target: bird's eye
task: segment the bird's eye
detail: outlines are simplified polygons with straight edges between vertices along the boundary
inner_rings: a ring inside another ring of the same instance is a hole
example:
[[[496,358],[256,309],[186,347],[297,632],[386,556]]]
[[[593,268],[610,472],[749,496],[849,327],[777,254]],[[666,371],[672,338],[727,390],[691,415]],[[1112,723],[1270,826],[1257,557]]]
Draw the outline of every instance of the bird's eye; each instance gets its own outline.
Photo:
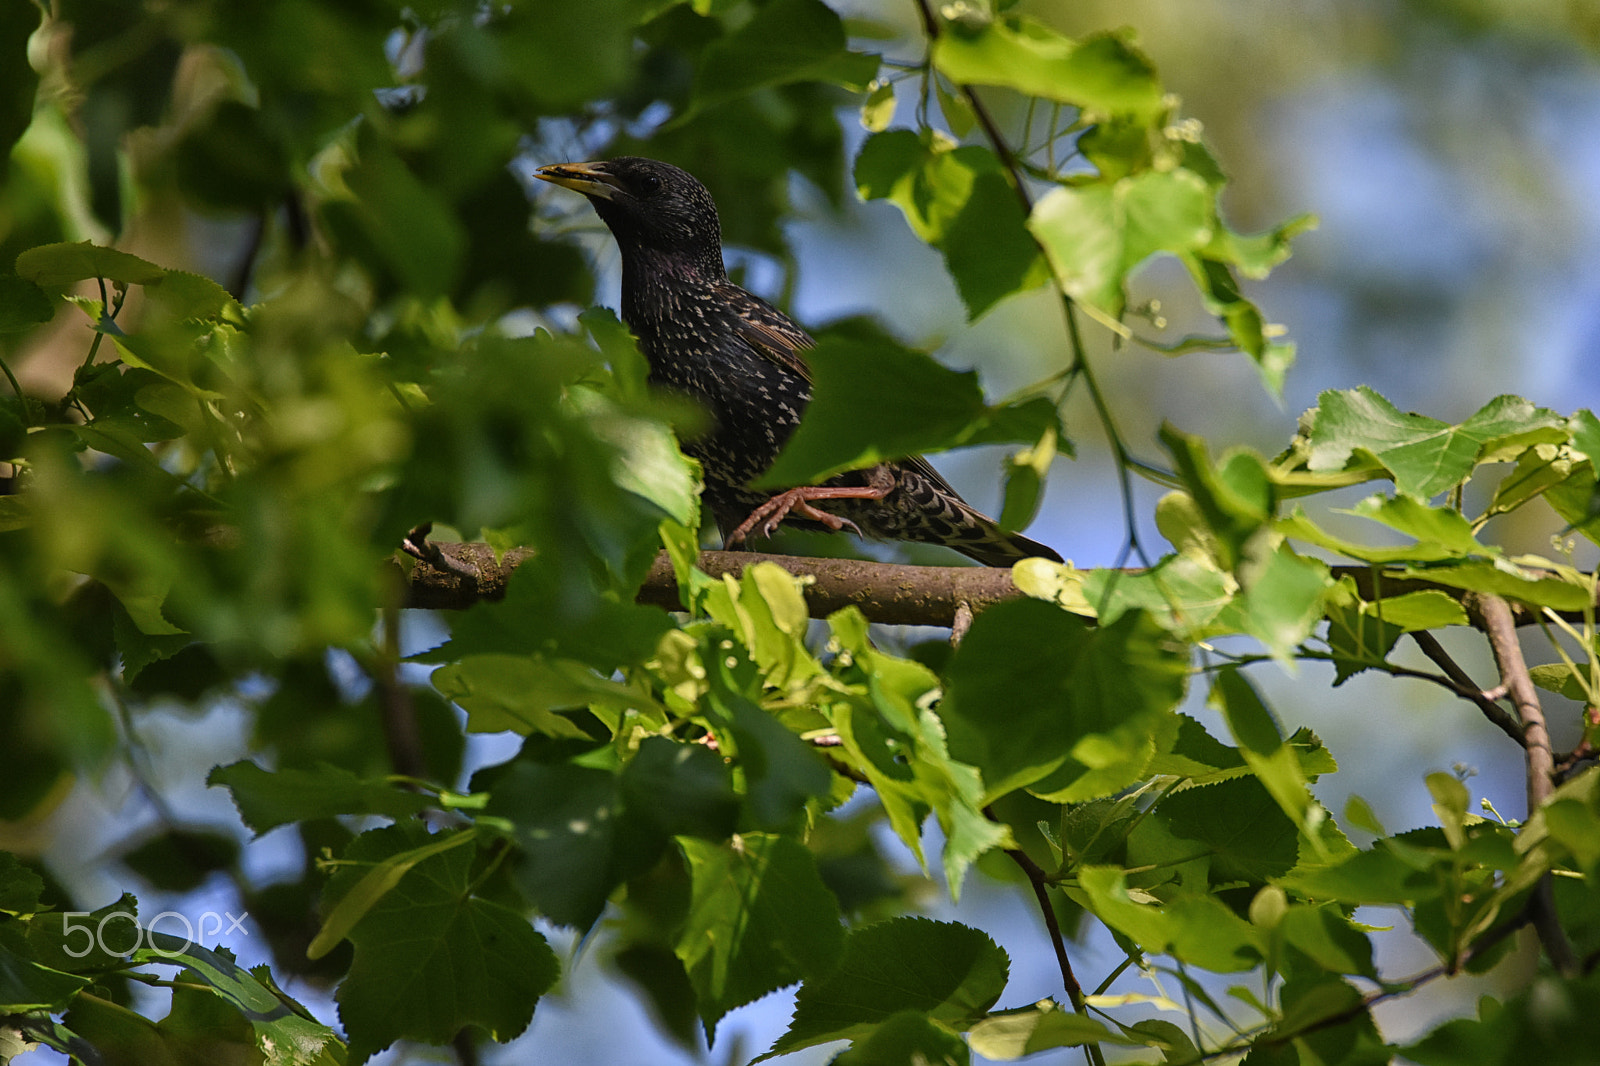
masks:
[[[645,174],[639,180],[637,184],[640,191],[646,195],[652,195],[659,191],[662,183],[660,178],[653,174]]]

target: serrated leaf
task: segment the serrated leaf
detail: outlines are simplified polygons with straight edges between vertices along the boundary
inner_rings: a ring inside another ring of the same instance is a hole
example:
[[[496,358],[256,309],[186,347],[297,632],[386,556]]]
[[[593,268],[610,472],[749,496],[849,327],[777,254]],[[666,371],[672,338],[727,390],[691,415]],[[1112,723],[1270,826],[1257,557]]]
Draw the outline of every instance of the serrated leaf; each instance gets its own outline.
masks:
[[[1168,953],[1185,962],[1219,973],[1237,972],[1255,967],[1265,956],[1259,932],[1212,895],[1184,894],[1165,902],[1137,902],[1130,896],[1123,871],[1112,867],[1090,866],[1078,870],[1078,889],[1068,892],[1100,920],[1128,937],[1150,954]]]
[[[356,1066],[397,1040],[406,1039],[445,1045],[465,1026],[478,1026],[496,1041],[507,1041],[526,1028],[539,997],[554,984],[560,971],[556,955],[524,916],[496,902],[472,896],[474,848],[454,846],[471,833],[431,840],[419,827],[395,827],[362,834],[346,852],[345,860],[382,869],[400,859],[410,864],[401,877],[365,909],[348,934],[355,948],[350,968],[337,993],[341,1019],[349,1036],[349,1061]],[[347,883],[339,876],[330,893]]]
[[[898,918],[853,930],[845,940],[842,958],[828,975],[806,981],[796,996],[794,1016],[789,1028],[758,1061],[838,1039],[862,1040],[901,1011],[912,1010],[959,1032],[981,1019],[1003,991],[1009,970],[1009,957],[984,932],[957,924],[918,918]]]
[[[1204,845],[1211,858],[1211,880],[1213,884],[1231,881],[1262,883],[1292,869],[1298,857],[1298,827],[1283,812],[1257,778],[1242,777],[1176,792],[1164,798],[1155,810],[1174,835]]]
[[[526,735],[536,733],[554,737],[577,738],[585,735],[578,725],[558,711],[577,709],[596,703],[622,708],[653,705],[651,696],[627,684],[600,677],[584,664],[538,656],[484,654],[464,656],[459,662],[435,669],[430,679],[439,693],[468,712],[468,730],[476,732],[514,731]]]
[[[691,96],[691,114],[761,88],[799,81],[824,81],[861,91],[872,79],[879,67],[878,56],[848,51],[846,34],[837,14],[819,0],[776,0],[757,9],[752,17],[732,33],[707,45],[699,56]]]
[[[1579,583],[1535,571],[1526,570],[1506,560],[1491,562],[1474,562],[1453,566],[1432,566],[1402,567],[1399,572],[1402,577],[1478,592],[1490,593],[1536,606],[1563,611],[1581,611],[1590,605],[1591,598],[1587,589]]]
[[[1327,564],[1295,553],[1285,544],[1262,559],[1249,575],[1242,595],[1237,596],[1219,613],[1216,624],[1222,631],[1243,633],[1258,639],[1274,657],[1287,664],[1292,660],[1295,649],[1308,637],[1323,616],[1325,603],[1335,585]]]
[[[831,1062],[831,1066],[967,1066],[971,1059],[968,1045],[958,1036],[931,1021],[920,1011],[908,1010],[896,1013]]]
[[[979,615],[948,668],[946,693],[938,711],[948,730],[951,756],[982,770],[988,800],[1022,787],[1047,788],[1055,800],[1084,799],[1113,792],[1137,780],[1155,751],[1155,736],[1184,692],[1188,658],[1147,616],[1130,612],[1111,625],[1093,630],[1075,617],[1037,600],[1000,603]]]
[[[1064,1009],[1051,1001],[1022,1010],[993,1014],[973,1026],[969,1036],[970,1047],[987,1059],[1009,1061],[1052,1048],[1104,1043],[1133,1046],[1159,1043],[1130,1038],[1109,1028],[1098,1019]]]
[[[241,968],[226,949],[209,950],[187,937],[150,929],[146,934],[147,945],[134,952],[129,961],[135,964],[176,964],[184,967],[184,976],[193,986],[205,989],[230,1006],[254,1031],[254,1042],[267,1066],[331,1066],[342,1059],[342,1049],[332,1029],[312,1019],[306,1009],[280,991],[261,967],[259,975]],[[174,1011],[179,1010],[182,1003],[175,998]],[[162,1022],[171,1031],[179,1027]]]
[[[815,375],[814,396],[801,423],[772,467],[753,484],[767,488],[819,482],[833,474],[907,456],[971,444],[1037,440],[1045,429],[1059,424],[1055,405],[1042,397],[1016,405],[986,406],[975,371],[958,372],[943,367],[926,354],[890,344],[826,338],[806,353]],[[887,406],[880,397],[895,394],[901,401]]]
[[[1377,980],[1370,938],[1353,925],[1351,919],[1334,907],[1291,905],[1276,928],[1283,941],[1309,957],[1324,969],[1332,973],[1353,974]]]
[[[1485,450],[1511,436],[1530,445],[1543,433],[1556,440],[1565,436],[1563,419],[1514,395],[1497,397],[1457,427],[1418,414],[1404,414],[1373,389],[1363,386],[1353,390],[1323,392],[1316,408],[1307,414],[1308,466],[1313,471],[1343,470],[1361,453],[1374,457],[1393,475],[1397,491],[1423,502],[1465,480]]]
[[[976,319],[1009,294],[1036,287],[1049,276],[1039,249],[1026,230],[1016,192],[998,157],[986,147],[957,145],[932,130],[919,135],[903,128],[871,136],[858,153],[853,171],[858,192],[864,200],[887,199],[896,204],[919,239],[939,249],[971,319]]]
[[[845,940],[835,899],[822,882],[810,851],[789,837],[766,834],[743,834],[724,844],[687,838],[679,841],[689,868],[693,897],[675,950],[696,990],[700,1015],[709,1031],[726,1012],[795,981],[817,977],[833,968]]]
[[[259,835],[281,825],[345,814],[378,815],[399,819],[421,811],[429,805],[428,798],[384,779],[364,778],[338,767],[323,764],[310,769],[288,769],[271,772],[245,759],[229,765],[214,768],[207,777],[207,785],[228,788],[244,823]]]
[[[80,243],[55,243],[27,249],[16,257],[16,271],[19,276],[47,289],[62,289],[78,281],[99,278],[122,285],[135,284],[146,285],[158,282],[165,276],[165,269],[129,253],[85,241]]]
[[[237,307],[237,303],[229,292],[216,282],[205,276],[185,271],[168,270],[158,282],[150,286],[147,299],[167,315],[176,320],[197,320],[216,319],[231,307]]]
[[[81,991],[90,985],[91,979],[60,971],[19,955],[6,945],[0,942],[0,1010],[8,1014],[23,1014],[36,1011],[61,1011]]]
[[[54,317],[55,308],[49,297],[37,283],[12,274],[0,274],[0,333],[12,333],[25,331]]]
[[[1586,678],[1564,663],[1534,665],[1528,669],[1533,683],[1541,688],[1561,695],[1569,699],[1582,702],[1595,702],[1595,698],[1588,687]]]
[[[1096,113],[1127,114],[1151,121],[1165,110],[1163,91],[1152,62],[1123,34],[1093,34],[1079,41],[1064,36],[1031,18],[1009,17],[972,26],[960,21],[952,22],[934,43],[932,55],[935,66],[958,84],[1002,85],[1030,95],[1073,105]]]
[[[1181,168],[1169,171],[1144,171],[1113,183],[1054,188],[1036,203],[1026,225],[1048,257],[1056,279],[1066,293],[1110,319],[1119,318],[1125,307],[1125,280],[1146,259],[1157,252],[1184,253],[1203,246],[1210,238],[1215,209],[1212,190],[1199,175]]]
[[[575,387],[568,390],[566,398],[597,438],[615,449],[610,472],[613,481],[620,487],[634,493],[658,507],[665,516],[683,525],[694,526],[699,520],[700,480],[680,450],[670,429],[662,422],[630,415],[612,400],[594,389]]]
[[[493,777],[485,814],[508,820],[520,852],[514,863],[513,877],[529,901],[553,922],[586,930],[597,920],[613,891],[626,878],[653,864],[665,845],[665,835],[640,832],[624,818],[616,776],[608,771],[564,763],[542,763],[519,757]]]

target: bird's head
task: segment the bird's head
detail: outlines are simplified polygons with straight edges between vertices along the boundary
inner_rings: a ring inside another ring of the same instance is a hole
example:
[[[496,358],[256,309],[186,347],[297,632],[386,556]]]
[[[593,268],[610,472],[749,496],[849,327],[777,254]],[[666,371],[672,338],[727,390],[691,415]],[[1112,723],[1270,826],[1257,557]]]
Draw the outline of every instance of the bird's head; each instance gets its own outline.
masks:
[[[637,253],[655,253],[720,274],[722,270],[720,226],[715,205],[707,189],[690,174],[670,164],[639,157],[620,157],[611,160],[547,165],[534,171],[536,177],[584,194],[614,235],[626,258]]]

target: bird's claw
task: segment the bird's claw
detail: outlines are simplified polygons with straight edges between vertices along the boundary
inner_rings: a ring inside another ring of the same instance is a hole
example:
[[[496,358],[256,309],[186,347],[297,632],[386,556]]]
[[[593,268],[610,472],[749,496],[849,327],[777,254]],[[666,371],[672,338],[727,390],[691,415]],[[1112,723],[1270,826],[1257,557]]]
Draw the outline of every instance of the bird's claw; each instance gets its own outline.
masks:
[[[724,548],[732,548],[744,542],[753,530],[764,537],[771,537],[786,518],[791,515],[817,522],[833,532],[847,530],[859,536],[863,534],[858,525],[849,519],[820,509],[810,502],[811,498],[862,498],[859,492],[850,489],[848,496],[836,488],[819,489],[813,486],[787,490],[777,494],[759,506],[725,538]]]

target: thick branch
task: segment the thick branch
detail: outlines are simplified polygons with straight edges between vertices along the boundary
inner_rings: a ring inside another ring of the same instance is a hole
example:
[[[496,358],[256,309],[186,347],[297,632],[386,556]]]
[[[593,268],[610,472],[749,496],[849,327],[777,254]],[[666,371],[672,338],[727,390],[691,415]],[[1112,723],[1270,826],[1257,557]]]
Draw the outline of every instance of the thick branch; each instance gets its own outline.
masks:
[[[857,605],[870,620],[881,623],[950,626],[961,603],[968,603],[975,612],[1002,600],[1020,597],[1008,570],[968,566],[943,567],[903,565],[860,560],[802,557],[745,552],[702,551],[697,566],[713,577],[741,574],[746,567],[762,561],[773,562],[795,575],[811,579],[805,593],[812,617],[823,618],[844,606]],[[499,563],[487,544],[432,544],[448,561],[444,567],[416,561],[407,578],[406,607],[461,610],[480,600],[502,598],[510,573],[533,553],[523,549],[510,550]],[[674,610],[683,610],[676,578],[666,553],[659,554],[638,595],[639,602]]]
[[[1021,596],[1007,570],[970,566],[917,566],[856,560],[789,556],[747,552],[706,551],[701,553],[698,566],[712,576],[739,575],[746,566],[762,561],[773,562],[793,574],[814,579],[805,594],[813,617],[822,618],[847,605],[858,606],[869,620],[880,623],[951,626],[963,601],[976,613],[997,602]],[[440,551],[439,565],[416,560],[405,577],[404,607],[430,609],[464,609],[480,601],[502,598],[511,572],[534,553],[530,549],[511,549],[497,562],[492,548],[483,543],[429,543],[428,548]],[[638,601],[672,610],[683,609],[671,564],[664,553],[659,555],[640,591]],[[1383,577],[1382,595],[1390,597],[1427,588],[1465,598],[1461,590],[1414,579]],[[1331,569],[1334,579],[1352,578],[1363,598],[1374,599],[1376,580],[1368,566],[1336,566]],[[1536,621],[1535,612],[1512,605],[1512,618],[1518,626]]]

